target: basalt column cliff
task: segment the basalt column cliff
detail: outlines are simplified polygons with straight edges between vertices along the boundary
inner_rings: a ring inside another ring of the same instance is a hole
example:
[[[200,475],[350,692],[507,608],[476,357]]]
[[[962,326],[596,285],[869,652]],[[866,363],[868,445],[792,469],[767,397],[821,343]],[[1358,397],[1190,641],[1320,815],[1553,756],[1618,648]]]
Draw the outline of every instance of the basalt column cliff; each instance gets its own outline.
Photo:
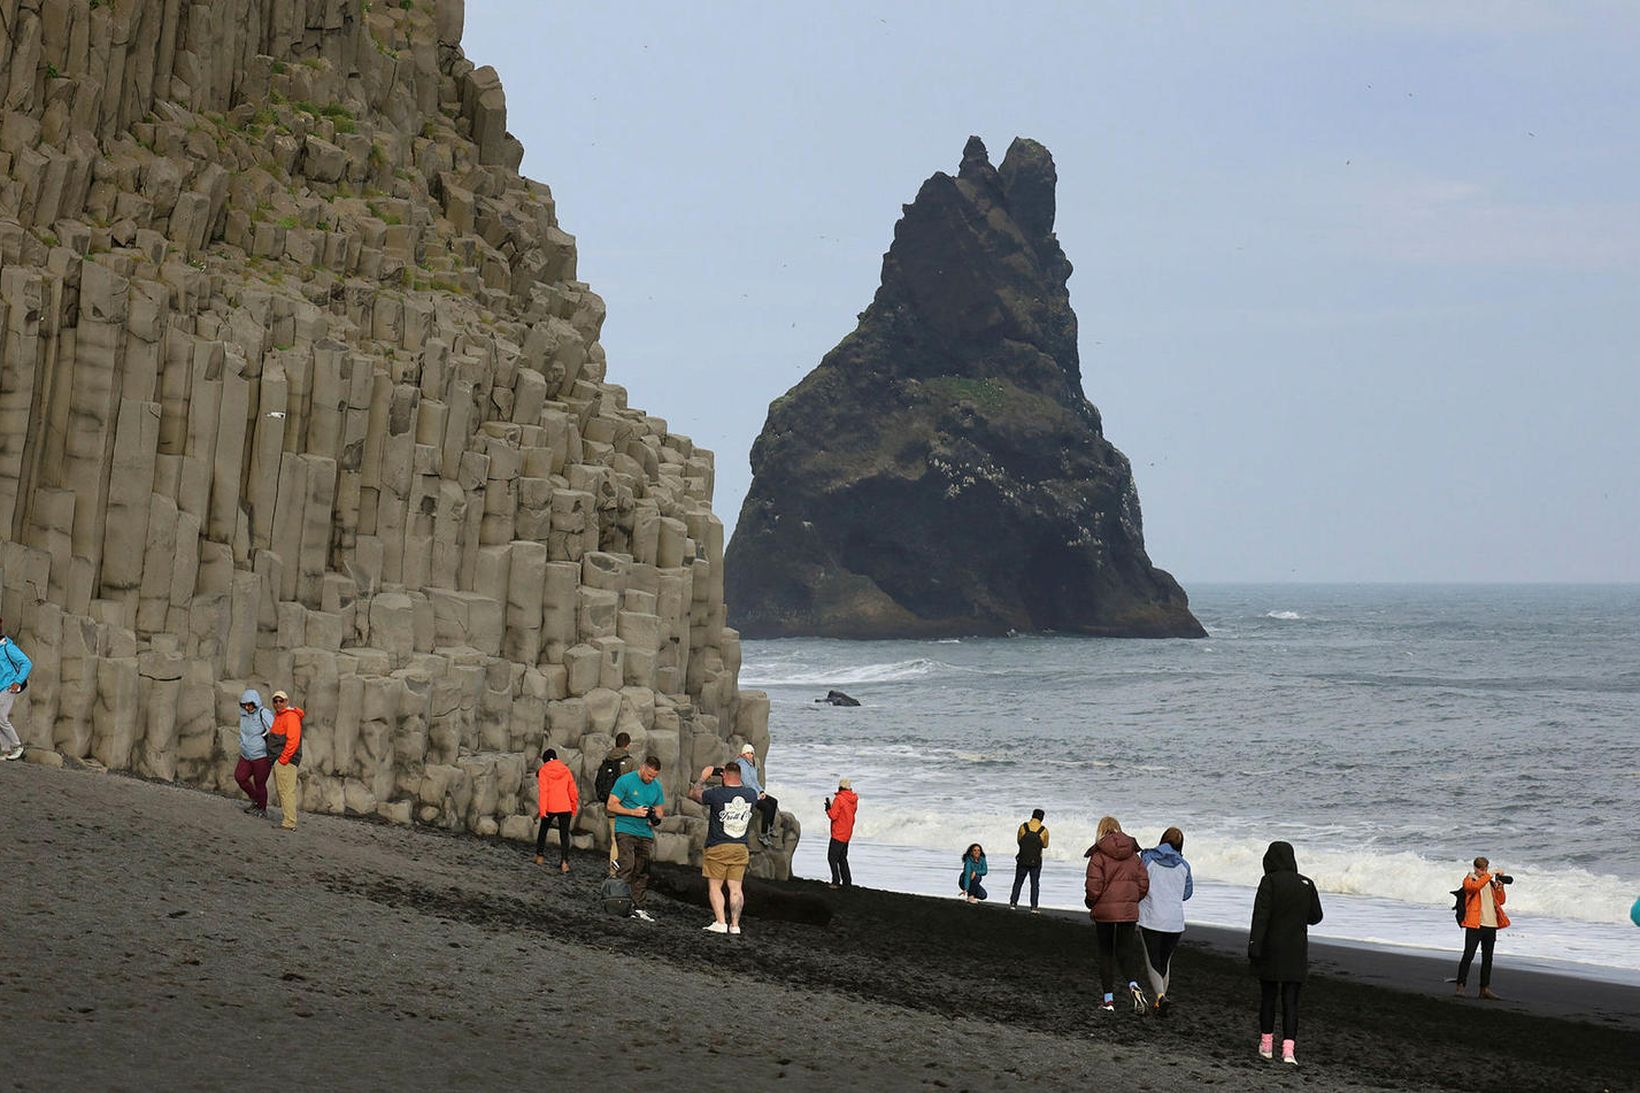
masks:
[[[0,614],[37,667],[12,716],[37,762],[83,761],[232,793],[240,689],[284,687],[307,712],[302,807],[528,839],[533,828],[538,753],[552,744],[581,781],[581,845],[607,837],[591,779],[618,730],[661,759],[669,803],[700,767],[767,740],[767,697],[738,691],[739,635],[725,627],[721,523],[710,510],[713,458],[606,382],[601,299],[576,279],[576,252],[545,185],[522,178],[497,74],[463,57],[461,0],[0,0]],[[686,862],[704,842],[704,814],[688,803],[659,828],[658,857]],[[754,873],[785,876],[798,830],[785,816],[773,852],[755,848]]]
[[[1138,498],[1127,459],[1103,437],[1099,413],[1083,396],[1074,316],[1066,287],[1072,269],[1053,233],[1056,175],[1049,151],[1035,141],[1016,139],[998,169],[977,137],[969,140],[956,178],[937,172],[905,209],[884,262],[880,289],[856,328],[803,381],[773,404],[751,455],[754,477],[727,557],[731,619],[747,636],[936,637],[1048,630],[1110,636],[1202,637],[1178,582],[1151,564],[1144,549]]]

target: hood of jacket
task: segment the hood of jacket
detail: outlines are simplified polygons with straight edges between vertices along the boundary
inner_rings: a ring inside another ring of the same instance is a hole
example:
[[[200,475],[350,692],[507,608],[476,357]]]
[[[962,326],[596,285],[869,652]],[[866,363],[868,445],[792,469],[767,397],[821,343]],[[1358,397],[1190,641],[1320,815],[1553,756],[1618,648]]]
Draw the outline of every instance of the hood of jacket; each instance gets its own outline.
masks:
[[[1141,858],[1147,863],[1153,863],[1170,868],[1175,868],[1185,864],[1185,860],[1180,852],[1176,850],[1168,843],[1162,843],[1156,847],[1144,850],[1141,854]]]
[[[1281,872],[1297,872],[1296,859],[1294,850],[1290,843],[1283,841],[1275,841],[1270,844],[1263,858],[1263,869],[1266,874]]]
[[[259,712],[263,705],[259,692],[254,689],[247,689],[241,694],[239,702],[241,707],[248,703],[254,703],[258,709],[253,712]]]
[[[1124,832],[1112,831],[1097,842],[1085,852],[1084,857],[1092,857],[1096,850],[1113,859],[1122,860],[1133,857],[1139,850],[1137,842]]]
[[[833,794],[834,800],[841,801],[846,801],[852,804],[857,803],[857,794],[851,789],[839,789]]]

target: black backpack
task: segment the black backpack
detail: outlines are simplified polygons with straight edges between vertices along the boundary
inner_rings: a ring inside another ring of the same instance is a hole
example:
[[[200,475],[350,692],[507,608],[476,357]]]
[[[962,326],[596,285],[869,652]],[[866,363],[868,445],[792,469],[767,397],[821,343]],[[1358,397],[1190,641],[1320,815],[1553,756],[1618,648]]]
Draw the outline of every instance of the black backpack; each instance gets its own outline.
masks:
[[[594,784],[595,795],[599,804],[606,802],[613,788],[615,782],[622,774],[623,760],[611,757],[604,760],[597,771]]]
[[[1463,926],[1467,908],[1466,892],[1461,888],[1450,892],[1454,897],[1454,905],[1453,909],[1457,925]]]
[[[618,917],[629,917],[633,909],[631,890],[627,882],[617,877],[609,877],[600,884],[597,898],[600,905],[605,912]]]

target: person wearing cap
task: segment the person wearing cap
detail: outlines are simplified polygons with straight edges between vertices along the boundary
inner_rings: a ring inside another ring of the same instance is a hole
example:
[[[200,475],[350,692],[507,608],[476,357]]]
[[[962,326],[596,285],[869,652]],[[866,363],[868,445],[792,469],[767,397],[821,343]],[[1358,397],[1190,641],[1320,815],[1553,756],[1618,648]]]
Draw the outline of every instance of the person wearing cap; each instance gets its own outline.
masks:
[[[31,659],[11,640],[0,633],[0,759],[11,761],[22,759],[26,752],[10,719],[10,712],[17,697],[27,686],[32,667]],[[0,628],[4,620],[0,619]]]
[[[1040,808],[1033,810],[1030,818],[1020,825],[1016,834],[1018,850],[1016,854],[1016,870],[1009,902],[1010,909],[1017,909],[1023,885],[1028,877],[1030,884],[1030,906],[1032,913],[1039,913],[1038,906],[1043,853],[1049,844],[1049,832],[1044,823],[1045,811]]]
[[[273,770],[282,816],[282,830],[295,830],[297,826],[298,796],[298,771],[301,758],[303,709],[292,705],[287,691],[279,690],[273,693],[274,721],[269,734],[270,750],[278,748]]]
[[[756,748],[748,742],[742,749],[737,761],[742,785],[758,796],[755,809],[763,818],[763,829],[758,840],[765,846],[772,845],[774,829],[777,821],[778,801],[767,793],[762,786],[756,765],[757,761]]]
[[[859,801],[849,778],[840,778],[836,795],[825,800],[825,812],[830,821],[831,835],[828,851],[828,857],[832,878],[830,887],[834,888],[851,886],[852,882],[847,856]]]

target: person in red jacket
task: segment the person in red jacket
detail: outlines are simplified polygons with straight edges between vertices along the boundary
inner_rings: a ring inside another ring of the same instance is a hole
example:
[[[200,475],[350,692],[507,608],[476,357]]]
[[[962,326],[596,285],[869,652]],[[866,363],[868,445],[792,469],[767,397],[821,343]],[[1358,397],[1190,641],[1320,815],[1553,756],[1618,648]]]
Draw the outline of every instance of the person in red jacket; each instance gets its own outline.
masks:
[[[1506,899],[1504,874],[1490,871],[1490,862],[1483,856],[1473,860],[1473,869],[1461,880],[1465,911],[1462,923],[1465,933],[1465,944],[1457,975],[1456,995],[1465,995],[1467,977],[1478,945],[1482,955],[1478,997],[1494,1001],[1499,997],[1490,988],[1494,946],[1498,930],[1509,927],[1510,921],[1502,909]]]
[[[282,830],[295,830],[297,826],[298,796],[298,776],[301,752],[304,710],[291,704],[288,694],[282,690],[273,692],[272,701],[275,714],[273,724],[269,731],[270,741],[276,746],[282,743],[274,764],[274,775],[282,816]]]
[[[537,773],[538,787],[538,813],[540,820],[534,860],[535,864],[543,864],[548,830],[554,826],[558,827],[560,848],[560,873],[569,873],[570,828],[572,816],[579,811],[578,789],[574,776],[565,763],[558,759],[555,749],[547,748],[542,755],[543,762]]]
[[[858,804],[858,799],[848,778],[841,778],[838,784],[838,790],[834,796],[826,799],[825,810],[830,822],[831,837],[828,849],[828,858],[832,877],[830,888],[851,886],[852,882],[847,856]]]
[[[1095,844],[1084,853],[1088,860],[1085,884],[1085,901],[1096,928],[1096,949],[1103,995],[1100,1011],[1114,1011],[1114,984],[1118,961],[1126,977],[1135,1012],[1144,1014],[1149,1003],[1137,980],[1145,974],[1146,958],[1139,942],[1136,925],[1139,915],[1139,905],[1149,890],[1149,874],[1139,855],[1138,842],[1123,832],[1116,817],[1106,815],[1098,822]]]

